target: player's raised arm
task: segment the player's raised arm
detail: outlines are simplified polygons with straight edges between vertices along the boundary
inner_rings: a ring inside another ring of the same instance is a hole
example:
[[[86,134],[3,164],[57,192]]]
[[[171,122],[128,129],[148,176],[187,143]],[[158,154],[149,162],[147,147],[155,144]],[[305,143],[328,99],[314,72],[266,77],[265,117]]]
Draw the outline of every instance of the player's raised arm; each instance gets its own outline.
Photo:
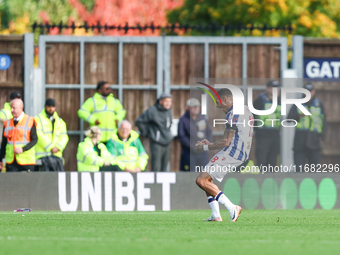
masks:
[[[215,142],[208,145],[208,149],[210,150],[214,150],[221,149],[230,145],[232,138],[234,135],[236,131],[236,129],[232,128],[228,128],[224,131],[224,135],[223,138]]]
[[[230,143],[236,131],[236,127],[235,126],[233,127],[227,128],[224,133],[223,138],[213,143],[207,144],[199,143],[201,144],[196,144],[196,149],[197,151],[212,150],[216,150],[221,149],[230,145]],[[207,147],[204,147],[205,146]]]

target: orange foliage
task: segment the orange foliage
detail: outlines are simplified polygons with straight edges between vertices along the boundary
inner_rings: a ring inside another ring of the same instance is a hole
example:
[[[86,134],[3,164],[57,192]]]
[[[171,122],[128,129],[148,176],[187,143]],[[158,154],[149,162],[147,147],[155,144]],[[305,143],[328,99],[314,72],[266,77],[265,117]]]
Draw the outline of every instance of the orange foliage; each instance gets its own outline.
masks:
[[[163,26],[167,24],[166,15],[166,11],[173,9],[183,4],[184,0],[124,0],[126,1],[118,0],[95,0],[95,4],[92,11],[88,12],[83,4],[78,0],[68,0],[71,5],[75,8],[82,22],[86,22],[90,25],[96,25],[98,20],[102,26],[106,24],[110,26],[114,25],[117,26],[119,25],[124,26],[127,21],[130,27],[138,23],[142,26],[146,24],[150,25],[152,21],[154,24]],[[140,35],[139,30],[133,30],[131,29],[125,34],[125,31],[111,30],[105,31],[106,35]],[[159,35],[159,31],[157,29],[153,34],[150,28],[148,30],[143,32],[142,35]]]

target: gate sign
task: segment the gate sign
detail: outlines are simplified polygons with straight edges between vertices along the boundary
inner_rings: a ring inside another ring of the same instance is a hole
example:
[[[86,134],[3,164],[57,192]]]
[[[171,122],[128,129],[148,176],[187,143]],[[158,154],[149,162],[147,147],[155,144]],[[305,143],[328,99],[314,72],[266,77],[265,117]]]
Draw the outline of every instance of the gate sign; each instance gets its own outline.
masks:
[[[336,79],[340,77],[340,58],[304,58],[304,78],[315,78]]]
[[[6,70],[10,67],[11,63],[11,60],[9,56],[4,54],[0,54],[0,70]]]

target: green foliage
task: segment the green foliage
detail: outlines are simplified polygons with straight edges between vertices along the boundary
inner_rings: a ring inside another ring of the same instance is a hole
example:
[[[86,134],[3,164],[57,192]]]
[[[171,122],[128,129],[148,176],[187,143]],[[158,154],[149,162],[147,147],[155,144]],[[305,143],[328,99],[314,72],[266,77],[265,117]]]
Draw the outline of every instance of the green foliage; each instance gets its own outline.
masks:
[[[18,18],[23,17],[27,13],[30,23],[35,22],[33,21],[44,22],[48,21],[57,23],[61,21],[66,22],[69,20],[69,17],[76,17],[77,13],[72,7],[67,0],[2,0],[5,7],[8,13],[10,14],[8,18],[4,23],[5,27],[2,27],[2,29],[6,28],[9,24],[9,20],[14,21]],[[83,0],[88,2],[90,0]]]
[[[85,7],[88,12],[91,12],[93,9],[95,5],[95,0],[80,0],[80,1]]]
[[[175,23],[195,25],[200,24],[213,24],[224,25],[228,24],[235,25],[241,24],[248,25],[261,25],[265,24],[268,26],[286,26],[291,23],[294,28],[294,34],[298,34],[306,36],[323,37],[338,37],[340,34],[340,27],[338,26],[340,19],[340,0],[218,0],[214,1],[206,0],[186,0],[182,6],[167,13],[167,18],[170,23]],[[278,31],[269,31],[265,35],[279,36]],[[262,35],[260,31],[254,30],[251,35]],[[242,31],[239,35],[249,35],[249,32]],[[210,34],[208,32],[201,34]]]
[[[6,0],[0,0],[0,14],[1,24],[1,28],[7,28],[9,24],[10,18],[11,20],[11,16]]]

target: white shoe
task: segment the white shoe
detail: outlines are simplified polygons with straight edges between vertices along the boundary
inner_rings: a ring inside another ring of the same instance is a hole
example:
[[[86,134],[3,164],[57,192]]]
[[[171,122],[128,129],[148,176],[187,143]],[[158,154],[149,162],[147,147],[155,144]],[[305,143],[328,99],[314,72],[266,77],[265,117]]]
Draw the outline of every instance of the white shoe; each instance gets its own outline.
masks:
[[[236,222],[242,210],[242,208],[240,206],[236,205],[233,210],[229,212],[231,221],[234,222]]]
[[[209,218],[203,220],[206,221],[223,221],[221,216],[217,217],[210,216]]]

